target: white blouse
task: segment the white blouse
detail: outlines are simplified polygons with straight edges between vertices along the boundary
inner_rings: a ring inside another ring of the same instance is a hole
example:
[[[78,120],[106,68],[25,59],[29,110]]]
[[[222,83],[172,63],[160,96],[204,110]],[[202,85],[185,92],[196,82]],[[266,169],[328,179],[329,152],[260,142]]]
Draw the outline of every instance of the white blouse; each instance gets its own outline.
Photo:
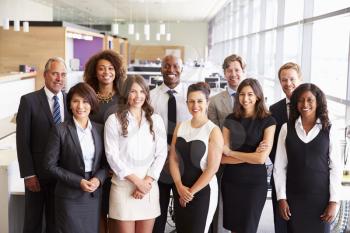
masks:
[[[129,122],[128,127],[128,133],[127,137],[123,137],[121,126],[118,118],[113,114],[109,116],[105,124],[104,137],[106,157],[111,168],[115,174],[116,179],[125,180],[126,176],[133,174],[137,175],[139,178],[143,178],[147,175],[156,180],[158,179],[166,159],[167,155],[167,140],[164,124],[160,116],[156,114],[152,114],[154,138],[150,131],[149,124],[143,111],[140,127],[133,115],[129,111],[127,118]]]
[[[330,180],[329,189],[330,193],[330,197],[329,201],[335,202],[339,202],[339,194],[341,190],[342,168],[343,168],[342,163],[340,150],[334,127],[331,127],[329,135],[329,158]],[[285,144],[285,140],[287,135],[287,122],[281,128],[279,136],[278,141],[276,152],[276,156],[274,165],[273,174],[276,190],[277,200],[283,199],[287,199],[286,194],[286,177],[288,160],[286,150]],[[317,119],[315,126],[310,130],[307,135],[302,125],[300,116],[295,122],[295,126],[296,132],[298,136],[304,143],[308,143],[314,139],[318,134],[322,128],[320,119]]]

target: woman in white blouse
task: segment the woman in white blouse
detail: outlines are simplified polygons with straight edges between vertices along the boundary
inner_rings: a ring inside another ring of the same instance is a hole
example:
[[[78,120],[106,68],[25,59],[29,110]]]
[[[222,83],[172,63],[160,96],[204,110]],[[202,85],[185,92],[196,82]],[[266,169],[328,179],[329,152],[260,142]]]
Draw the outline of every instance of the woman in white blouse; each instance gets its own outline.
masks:
[[[125,233],[148,233],[152,232],[155,217],[160,216],[159,193],[157,181],[164,164],[167,154],[167,150],[166,133],[163,121],[159,115],[153,113],[153,109],[150,104],[149,91],[148,87],[144,80],[141,76],[131,76],[125,80],[121,93],[121,96],[123,104],[117,112],[109,117],[105,124],[105,146],[106,156],[110,166],[114,173],[111,186],[110,199],[109,216],[117,225],[118,232]]]
[[[289,121],[283,125],[280,132],[278,141],[273,175],[274,175],[277,198],[279,205],[281,216],[288,221],[288,231],[294,233],[321,233],[330,231],[330,222],[334,219],[336,212],[336,206],[339,201],[339,194],[341,183],[342,168],[341,161],[341,157],[334,132],[334,127],[331,126],[328,116],[326,98],[323,92],[314,84],[306,83],[295,89],[291,97]]]

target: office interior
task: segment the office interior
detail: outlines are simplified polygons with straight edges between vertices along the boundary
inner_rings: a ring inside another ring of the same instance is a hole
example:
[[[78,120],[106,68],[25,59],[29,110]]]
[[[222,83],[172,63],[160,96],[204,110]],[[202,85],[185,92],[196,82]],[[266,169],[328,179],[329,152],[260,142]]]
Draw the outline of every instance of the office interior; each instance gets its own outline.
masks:
[[[185,83],[208,82],[214,96],[227,86],[223,75],[222,64],[225,57],[233,53],[241,55],[246,60],[247,66],[246,71],[247,77],[257,78],[262,85],[268,106],[284,97],[277,74],[279,67],[289,61],[300,63],[303,75],[303,82],[311,82],[320,87],[326,95],[330,115],[333,126],[337,129],[344,167],[342,200],[348,216],[333,224],[339,229],[332,232],[350,232],[349,220],[350,180],[350,163],[348,159],[350,151],[350,0],[169,0],[104,0],[98,1],[84,0],[0,0],[0,182],[3,186],[0,190],[0,233],[21,232],[21,220],[23,220],[24,190],[23,180],[19,176],[15,139],[16,131],[15,119],[21,95],[40,89],[43,85],[43,69],[47,58],[58,56],[64,58],[68,67],[68,74],[65,87],[66,92],[76,83],[83,81],[84,65],[90,56],[105,49],[112,49],[121,55],[128,70],[128,74],[140,74],[147,80],[151,89],[161,84],[160,61],[166,54],[173,54],[183,59],[184,69],[180,79]],[[264,216],[260,233],[273,233],[272,216]],[[264,215],[272,215],[271,209],[266,209]],[[173,226],[169,224],[169,233]]]

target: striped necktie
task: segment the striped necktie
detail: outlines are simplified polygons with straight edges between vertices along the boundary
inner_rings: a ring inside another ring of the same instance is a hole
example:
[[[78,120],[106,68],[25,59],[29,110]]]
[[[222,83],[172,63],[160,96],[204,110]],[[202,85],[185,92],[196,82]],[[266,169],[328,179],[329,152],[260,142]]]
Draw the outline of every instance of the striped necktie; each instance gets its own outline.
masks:
[[[53,97],[54,102],[53,109],[53,120],[55,124],[57,124],[61,123],[61,119],[60,108],[59,100],[57,96],[55,94]]]

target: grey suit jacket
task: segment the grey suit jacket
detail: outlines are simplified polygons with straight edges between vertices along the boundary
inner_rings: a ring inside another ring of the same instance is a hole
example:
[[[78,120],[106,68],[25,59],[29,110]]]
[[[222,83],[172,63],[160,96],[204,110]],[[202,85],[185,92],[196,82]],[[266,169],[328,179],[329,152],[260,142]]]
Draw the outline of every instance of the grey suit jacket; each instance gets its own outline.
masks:
[[[231,100],[232,97],[229,94],[227,90],[225,90],[210,98],[210,100],[208,110],[208,118],[221,128],[222,128],[225,119],[229,114],[233,112],[233,108]]]
[[[17,115],[16,124],[17,122],[16,131],[16,135],[17,153],[21,178],[29,176],[37,175],[39,179],[48,179],[47,174],[45,174],[43,166],[42,167],[44,154],[50,130],[54,124],[52,115],[44,88],[25,95],[21,97],[20,103]],[[70,117],[65,104],[64,109],[65,109],[64,113],[65,119],[69,119]],[[64,104],[66,101],[66,96],[63,92]]]
[[[47,145],[44,162],[44,167],[51,175],[57,179],[55,195],[66,198],[70,198],[74,199],[84,195],[85,192],[80,189],[80,181],[85,178],[85,167],[80,143],[74,122],[71,119],[54,127],[51,132]],[[98,178],[102,185],[107,175],[107,164],[104,151],[103,136],[103,125],[92,122],[92,132],[95,148],[95,154],[92,169],[92,177]]]

